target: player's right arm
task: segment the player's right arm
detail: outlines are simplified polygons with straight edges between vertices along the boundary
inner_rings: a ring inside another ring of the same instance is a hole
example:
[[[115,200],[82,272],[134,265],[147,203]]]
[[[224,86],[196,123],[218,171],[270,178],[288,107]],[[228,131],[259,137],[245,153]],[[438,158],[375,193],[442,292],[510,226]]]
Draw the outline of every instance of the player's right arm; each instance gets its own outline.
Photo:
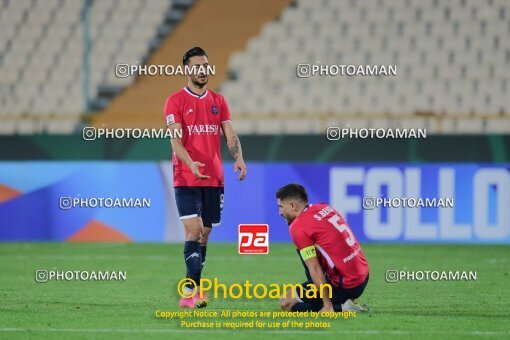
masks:
[[[211,177],[201,173],[199,167],[203,167],[205,165],[202,163],[197,161],[193,161],[189,155],[189,154],[182,143],[182,139],[174,136],[179,136],[174,130],[178,131],[182,129],[182,125],[179,123],[175,123],[167,127],[172,131],[171,136],[176,137],[171,139],[171,143],[172,149],[178,159],[182,161],[192,172],[196,178],[201,179],[207,179]]]
[[[181,134],[175,133],[178,131],[182,131],[182,111],[180,108],[182,107],[175,96],[171,96],[167,98],[164,109],[164,112],[167,128],[171,130],[171,136],[176,137],[171,139],[171,143],[172,149],[178,159],[184,163],[189,168],[196,178],[201,179],[207,179],[211,177],[200,173],[199,167],[203,167],[204,163],[193,161],[183,144],[181,138],[177,137]]]

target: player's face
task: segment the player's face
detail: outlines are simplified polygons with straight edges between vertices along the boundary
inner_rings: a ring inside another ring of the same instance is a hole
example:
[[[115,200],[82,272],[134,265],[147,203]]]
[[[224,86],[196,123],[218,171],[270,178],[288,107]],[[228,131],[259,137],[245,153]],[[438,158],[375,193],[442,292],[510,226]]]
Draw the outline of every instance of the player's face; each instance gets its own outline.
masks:
[[[278,199],[277,202],[279,209],[279,214],[286,220],[287,224],[291,224],[297,216],[298,216],[295,202],[291,200],[283,200]]]
[[[208,80],[208,75],[206,71],[208,65],[208,60],[206,56],[194,56],[189,59],[189,66],[194,68],[197,72],[187,76],[190,80],[196,87],[201,88],[207,84]]]

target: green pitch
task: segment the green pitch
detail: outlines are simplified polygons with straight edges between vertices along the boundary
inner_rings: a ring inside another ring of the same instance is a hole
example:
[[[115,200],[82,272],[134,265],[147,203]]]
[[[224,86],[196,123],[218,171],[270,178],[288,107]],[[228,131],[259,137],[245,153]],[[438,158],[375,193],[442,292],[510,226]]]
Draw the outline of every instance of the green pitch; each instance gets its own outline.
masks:
[[[81,338],[99,339],[106,338],[166,338],[195,339],[192,335],[215,338],[250,339],[261,337],[296,339],[313,336],[318,339],[363,338],[421,338],[510,337],[510,246],[448,245],[363,245],[371,268],[370,281],[361,300],[373,309],[373,314],[331,321],[331,328],[318,330],[282,329],[235,330],[221,329],[190,330],[181,328],[179,320],[167,320],[155,317],[155,311],[176,311],[178,300],[176,286],[184,270],[182,245],[140,244],[47,244],[25,243],[21,244],[0,244],[0,339]],[[247,280],[253,283],[291,283],[304,281],[302,267],[292,246],[285,244],[271,244],[270,255],[238,255],[235,244],[213,244],[209,246],[204,276],[210,278],[217,277],[221,283],[230,284]],[[386,283],[385,272],[390,269],[407,270],[462,270],[477,271],[477,280],[464,282],[433,281]],[[53,281],[45,283],[35,283],[34,274],[37,269],[58,270],[127,271],[127,280],[110,282],[88,281]],[[212,299],[208,311],[235,310],[274,311],[280,310],[276,300],[236,300]]]

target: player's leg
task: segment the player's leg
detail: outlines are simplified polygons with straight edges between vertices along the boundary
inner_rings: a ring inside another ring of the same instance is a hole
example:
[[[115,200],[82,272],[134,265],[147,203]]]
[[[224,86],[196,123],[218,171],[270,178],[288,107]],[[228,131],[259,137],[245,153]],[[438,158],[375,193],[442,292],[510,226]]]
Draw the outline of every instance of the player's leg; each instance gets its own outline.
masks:
[[[192,279],[198,287],[195,295],[190,298],[182,298],[179,306],[187,308],[202,308],[207,306],[207,298],[200,294],[200,282],[203,263],[201,252],[201,247],[200,242],[204,229],[202,220],[199,216],[197,217],[188,218],[183,220],[183,224],[185,228],[186,239],[184,247],[184,254],[187,271],[187,277]],[[194,287],[190,284],[184,288],[190,294],[194,291]]]
[[[201,270],[202,268],[202,271],[206,261],[207,248],[207,244],[209,239],[209,236],[212,230],[212,228],[213,227],[204,225],[204,228],[200,242],[201,248],[200,246],[202,258],[202,263]]]
[[[200,215],[202,207],[200,193],[198,189],[194,187],[175,187],[175,194],[177,206],[181,220],[183,224],[185,233],[184,254],[184,259],[186,267],[186,277],[191,278],[198,286],[200,282],[202,265],[202,259],[200,246],[200,242],[204,228]],[[198,301],[196,297],[191,298],[182,298],[180,302],[180,306],[189,308],[198,307],[203,307],[201,302],[197,305]],[[185,288],[187,292],[192,292],[194,287],[190,284]]]
[[[202,233],[201,244],[202,259],[203,263],[202,270],[206,260],[207,249],[207,245],[212,228],[219,225],[221,221],[221,216],[223,205],[224,190],[223,187],[205,187],[201,189],[202,195],[203,208],[201,214],[202,219],[204,224],[204,232]]]
[[[367,274],[367,277],[362,284],[354,288],[348,289],[343,290],[343,292],[347,298],[346,301],[342,302],[342,310],[345,311],[368,312],[372,311],[369,307],[364,304],[359,302],[357,299],[361,296],[365,289],[368,283],[369,277]]]
[[[331,285],[332,289],[332,301],[335,312],[347,311],[366,312],[370,312],[370,310],[367,306],[356,301],[356,299],[360,297],[364,290],[368,282],[368,275],[363,283],[356,287],[347,289]],[[311,281],[306,281],[303,285],[313,282]],[[322,299],[320,299],[321,308],[322,306]],[[302,300],[306,300],[305,298]]]
[[[309,280],[297,286],[292,290],[286,291],[284,297],[280,299],[280,304],[282,309],[288,311],[320,311],[323,306],[323,302],[321,296],[312,296],[316,294],[307,294],[308,289],[313,285],[313,281]],[[348,311],[370,311],[367,307],[361,304],[354,302],[351,298],[355,298],[360,296],[366,284],[366,280],[362,285],[352,289],[344,289],[338,288],[332,285],[332,301],[335,312]]]
[[[201,217],[197,216],[181,220],[184,226],[186,240],[184,246],[184,254],[187,271],[187,276],[195,281],[198,285],[201,277],[202,261],[201,248],[200,250],[202,236],[204,228]]]
[[[320,297],[313,298],[309,298],[306,296],[306,292],[310,284],[314,283],[311,281],[307,281],[303,283],[298,285],[293,288],[286,291],[283,296],[280,300],[280,305],[283,310],[288,311],[319,311],[323,307],[323,303]]]

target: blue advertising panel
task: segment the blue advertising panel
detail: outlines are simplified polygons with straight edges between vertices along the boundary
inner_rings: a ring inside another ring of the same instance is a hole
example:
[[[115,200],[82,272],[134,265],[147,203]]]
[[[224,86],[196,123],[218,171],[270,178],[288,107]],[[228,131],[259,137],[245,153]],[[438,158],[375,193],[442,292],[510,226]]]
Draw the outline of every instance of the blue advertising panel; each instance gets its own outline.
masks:
[[[225,168],[226,182],[224,215],[222,226],[216,230],[213,239],[224,241],[237,241],[236,227],[240,223],[266,223],[270,225],[270,241],[275,242],[291,242],[286,223],[278,214],[275,193],[278,188],[289,183],[300,183],[306,187],[310,202],[328,202],[344,216],[360,241],[365,242],[391,242],[510,243],[510,169],[509,165],[457,164],[413,165],[400,164],[249,164],[249,177],[243,182],[238,184],[229,166]],[[377,208],[363,207],[367,200],[376,199],[398,199],[395,203],[407,201],[407,206],[381,206]],[[420,204],[419,198],[428,199],[428,205]]]
[[[510,165],[472,164],[336,164],[248,163],[248,177],[240,183],[230,162],[224,165],[226,187],[222,224],[214,229],[210,240],[214,242],[238,242],[238,224],[247,223],[270,224],[270,242],[290,242],[287,224],[278,214],[275,193],[278,188],[289,183],[300,183],[307,188],[310,203],[327,202],[341,213],[361,242],[502,243],[510,243]],[[171,166],[166,162],[1,162],[0,166],[0,241],[86,241],[103,240],[145,242],[183,241],[182,226],[176,214],[171,177]],[[150,207],[84,207],[79,205],[69,209],[60,203],[62,197],[79,198],[145,198],[150,200]],[[427,200],[436,205],[420,205],[420,199]],[[374,207],[375,199],[380,205]]]
[[[99,239],[105,234],[110,235],[106,240],[117,241],[135,241],[158,242],[163,241],[165,229],[165,189],[158,163],[100,162],[1,162],[0,168],[0,240],[9,241],[63,241],[67,240],[88,241]],[[100,207],[98,200],[106,198],[147,199],[151,202],[149,207],[116,207],[107,202]],[[77,201],[78,206],[71,207],[67,205],[68,199]],[[93,200],[84,202],[85,198]]]

